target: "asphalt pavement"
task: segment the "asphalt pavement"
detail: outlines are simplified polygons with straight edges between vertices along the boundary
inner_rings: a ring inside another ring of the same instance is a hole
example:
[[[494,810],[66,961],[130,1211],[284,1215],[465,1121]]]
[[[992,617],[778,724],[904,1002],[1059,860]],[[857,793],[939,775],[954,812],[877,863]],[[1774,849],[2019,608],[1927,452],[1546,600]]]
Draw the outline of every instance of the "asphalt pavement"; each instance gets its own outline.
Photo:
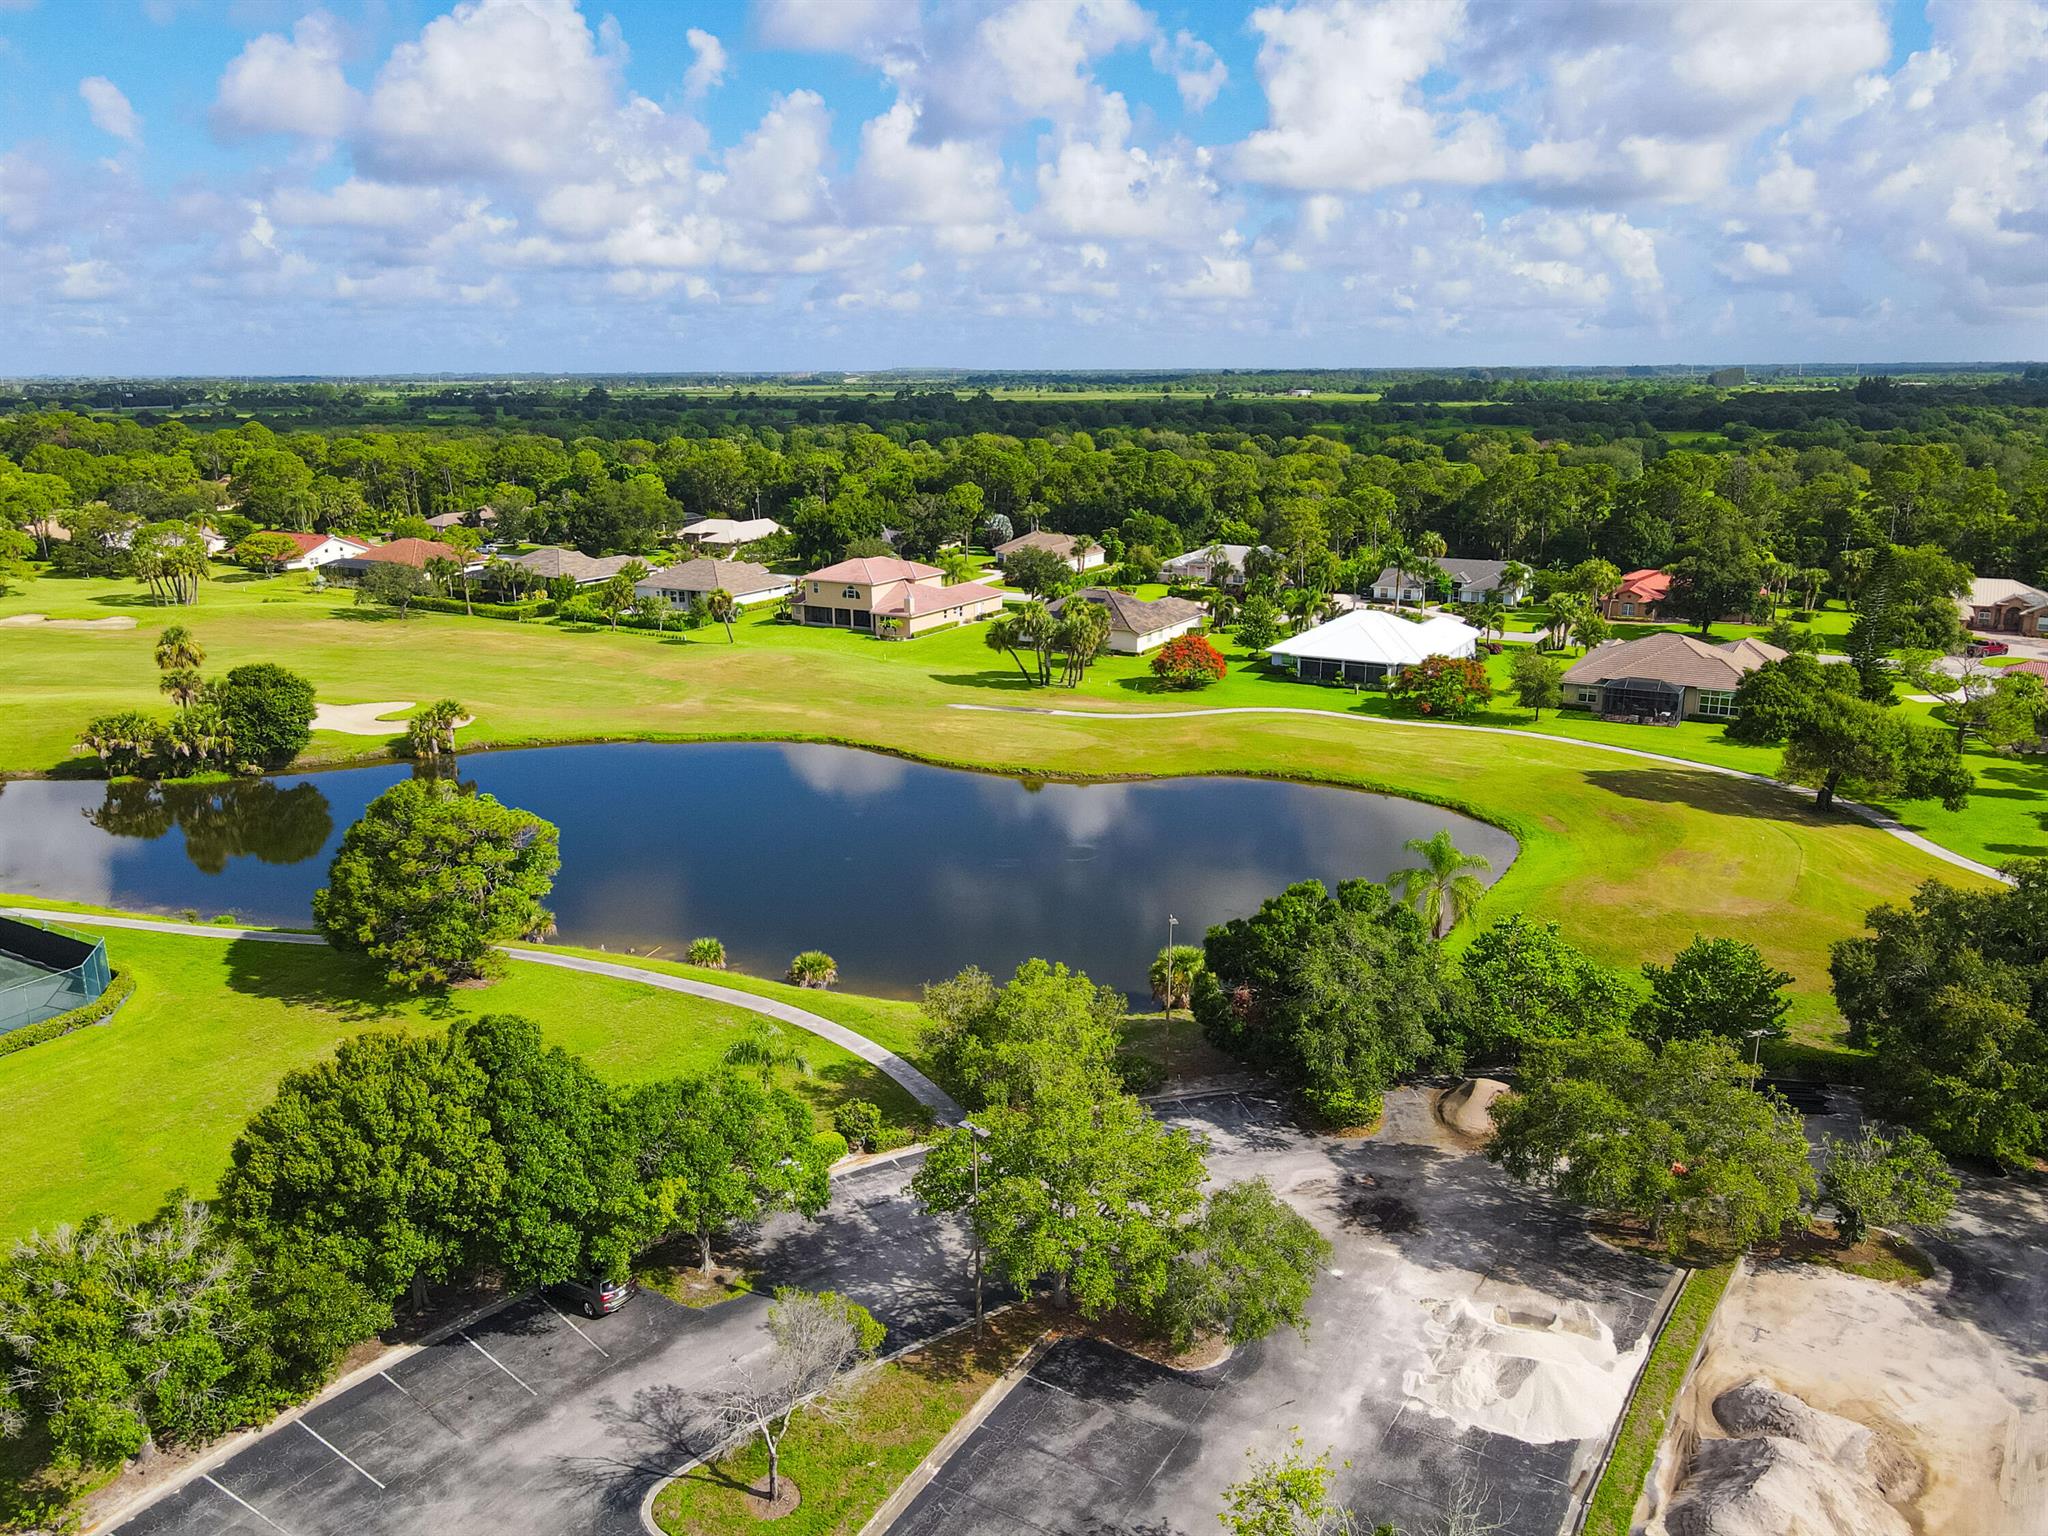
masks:
[[[735,1364],[766,1348],[766,1293],[695,1311],[644,1292],[610,1317],[593,1321],[565,1315],[543,1297],[529,1297],[409,1355],[271,1431],[203,1476],[188,1481],[118,1527],[124,1536],[409,1536],[486,1532],[486,1536],[628,1536],[641,1530],[637,1511],[649,1485],[707,1447],[698,1412],[704,1388]],[[816,1224],[780,1216],[731,1257],[760,1269],[768,1284],[837,1289],[866,1304],[889,1327],[889,1349],[930,1336],[972,1315],[971,1271],[957,1226],[920,1215],[906,1193],[915,1158],[836,1178],[833,1205]]]

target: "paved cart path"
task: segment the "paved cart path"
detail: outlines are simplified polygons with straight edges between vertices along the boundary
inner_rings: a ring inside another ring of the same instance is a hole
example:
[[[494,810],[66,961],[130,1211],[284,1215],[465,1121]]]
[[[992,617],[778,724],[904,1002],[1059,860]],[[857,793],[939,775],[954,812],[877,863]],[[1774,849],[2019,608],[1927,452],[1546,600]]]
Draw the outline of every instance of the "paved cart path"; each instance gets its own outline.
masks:
[[[634,966],[527,947],[505,948],[504,953],[512,959],[625,980],[722,1003],[798,1027],[840,1046],[878,1068],[946,1122],[959,1120],[965,1113],[947,1093],[903,1057],[846,1026],[794,1005],[734,988]],[[323,946],[326,940],[315,934],[6,906],[0,913],[64,924],[130,929],[181,936]]]

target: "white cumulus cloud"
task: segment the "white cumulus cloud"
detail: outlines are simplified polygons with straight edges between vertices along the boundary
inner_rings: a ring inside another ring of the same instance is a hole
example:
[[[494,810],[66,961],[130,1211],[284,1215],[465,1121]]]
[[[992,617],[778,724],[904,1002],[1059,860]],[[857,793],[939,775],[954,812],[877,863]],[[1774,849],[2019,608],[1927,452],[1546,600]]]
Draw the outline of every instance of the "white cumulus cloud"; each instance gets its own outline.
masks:
[[[132,144],[140,142],[142,119],[120,88],[104,76],[91,76],[80,81],[79,96],[86,102],[91,121],[103,132]]]

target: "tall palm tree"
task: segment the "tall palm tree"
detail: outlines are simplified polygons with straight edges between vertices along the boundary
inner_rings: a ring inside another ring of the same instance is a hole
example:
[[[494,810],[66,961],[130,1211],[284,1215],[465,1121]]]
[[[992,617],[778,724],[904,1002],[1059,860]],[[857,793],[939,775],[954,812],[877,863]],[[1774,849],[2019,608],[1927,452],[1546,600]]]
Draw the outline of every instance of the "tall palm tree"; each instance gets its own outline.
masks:
[[[1394,586],[1394,603],[1397,609],[1403,606],[1403,592],[1406,572],[1414,563],[1416,556],[1404,541],[1395,539],[1382,548],[1381,557],[1385,563],[1394,569],[1396,580]]]
[[[1426,530],[1415,540],[1415,555],[1425,568],[1432,569],[1447,555],[1448,547],[1442,535],[1434,530]],[[1426,604],[1428,587],[1425,581],[1424,586]]]
[[[161,690],[174,698],[181,709],[189,708],[203,686],[199,669],[205,661],[205,652],[185,625],[170,625],[161,632],[155,648],[155,663],[163,674],[160,683]]]
[[[1402,846],[1421,860],[1420,865],[1393,871],[1386,883],[1401,901],[1412,903],[1435,937],[1440,939],[1469,915],[1483,897],[1486,889],[1476,874],[1491,869],[1490,861],[1478,855],[1464,853],[1455,846],[1447,829],[1441,829],[1429,838],[1408,839]]]
[[[721,623],[727,632],[729,644],[734,643],[733,622],[739,608],[734,597],[728,590],[721,587],[713,590],[707,594],[704,601],[707,615],[715,622]]]
[[[801,1077],[809,1077],[813,1069],[809,1059],[778,1025],[758,1017],[750,1022],[745,1033],[728,1048],[722,1059],[726,1065],[756,1067],[764,1084],[771,1084],[777,1068],[788,1067]]]
[[[1483,635],[1504,634],[1506,609],[1497,598],[1489,598],[1473,606],[1472,616],[1481,629]]]

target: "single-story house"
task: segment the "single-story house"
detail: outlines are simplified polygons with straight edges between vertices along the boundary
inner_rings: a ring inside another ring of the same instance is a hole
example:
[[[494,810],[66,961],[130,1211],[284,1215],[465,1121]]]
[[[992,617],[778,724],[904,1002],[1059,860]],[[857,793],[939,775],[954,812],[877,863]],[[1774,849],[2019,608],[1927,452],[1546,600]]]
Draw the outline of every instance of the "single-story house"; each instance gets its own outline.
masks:
[[[947,587],[941,569],[913,561],[880,557],[847,559],[811,572],[802,579],[799,615],[804,624],[910,637],[932,630],[968,622],[997,613],[1004,603],[1000,591],[971,581]]]
[[[1675,723],[1681,719],[1729,720],[1735,717],[1734,693],[1744,677],[1767,662],[1783,659],[1786,652],[1750,637],[1716,646],[1677,632],[1662,632],[1627,641],[1609,641],[1595,647],[1566,672],[1561,679],[1564,703],[1609,717],[1648,723]]]
[[[1957,600],[1957,606],[1964,623],[1972,630],[1996,634],[2043,635],[2043,622],[2048,619],[2048,593],[2022,582],[2007,578],[1979,578],[1974,580],[1967,595]]]
[[[358,577],[373,563],[395,563],[409,565],[423,570],[432,559],[449,559],[468,569],[478,569],[481,563],[476,558],[437,541],[408,538],[370,547],[329,562],[325,569],[339,577]]]
[[[1667,572],[1657,569],[1640,569],[1626,574],[1617,588],[1603,597],[1600,605],[1603,616],[1610,620],[1639,621],[1654,620],[1660,616],[1662,606],[1668,597],[1671,578]]]
[[[189,525],[198,536],[207,556],[217,556],[228,548],[228,540],[212,527],[203,524]],[[131,547],[135,529],[124,529],[107,536],[105,542],[109,547],[127,549]],[[167,535],[176,544],[184,541],[184,534]]]
[[[1508,561],[1446,557],[1432,563],[1421,561],[1398,572],[1389,565],[1374,578],[1372,596],[1378,602],[1419,603],[1427,597],[1431,570],[1441,570],[1451,581],[1450,601],[1462,603],[1477,602],[1492,596],[1508,606],[1520,602],[1525,594],[1524,584],[1503,585],[1503,577]]]
[[[497,515],[494,509],[487,505],[472,510],[448,512],[426,519],[428,526],[437,530],[443,530],[458,526],[487,526],[495,522]]]
[[[547,546],[508,558],[506,563],[523,567],[533,573],[544,584],[562,577],[570,577],[580,588],[599,585],[616,575],[638,557],[629,555],[589,557],[576,550]]]
[[[1076,552],[1085,536],[1034,530],[994,546],[992,552],[999,562],[1007,561],[1010,556],[1028,548],[1042,549],[1057,556],[1078,572],[1102,566],[1108,558],[1099,541],[1088,538],[1086,551]]]
[[[1253,546],[1228,544],[1201,547],[1162,561],[1161,568],[1163,578],[1170,583],[1186,583],[1222,586],[1242,586],[1244,563]],[[1270,554],[1270,548],[1260,546],[1263,553]]]
[[[676,607],[689,609],[700,606],[710,592],[721,589],[729,593],[742,608],[776,600],[791,594],[795,586],[794,578],[776,573],[759,564],[739,560],[699,557],[657,570],[634,585],[636,596],[659,598]]]
[[[1274,665],[1305,680],[1358,684],[1379,682],[1432,655],[1468,659],[1475,656],[1480,632],[1458,619],[1438,614],[1417,622],[1383,610],[1359,608],[1267,648]]]
[[[306,570],[328,565],[337,561],[361,555],[371,547],[363,542],[338,535],[299,531],[267,530],[271,534],[290,540],[298,550],[298,554],[284,563],[284,570]]]
[[[721,517],[703,518],[683,528],[679,536],[683,542],[702,549],[737,549],[785,531],[774,519],[763,517],[739,520]]]
[[[1055,614],[1063,613],[1070,604],[1086,602],[1102,606],[1110,616],[1110,628],[1105,647],[1113,653],[1137,655],[1156,648],[1199,627],[1207,612],[1201,604],[1173,597],[1146,601],[1115,589],[1094,587],[1079,589],[1050,605]]]

